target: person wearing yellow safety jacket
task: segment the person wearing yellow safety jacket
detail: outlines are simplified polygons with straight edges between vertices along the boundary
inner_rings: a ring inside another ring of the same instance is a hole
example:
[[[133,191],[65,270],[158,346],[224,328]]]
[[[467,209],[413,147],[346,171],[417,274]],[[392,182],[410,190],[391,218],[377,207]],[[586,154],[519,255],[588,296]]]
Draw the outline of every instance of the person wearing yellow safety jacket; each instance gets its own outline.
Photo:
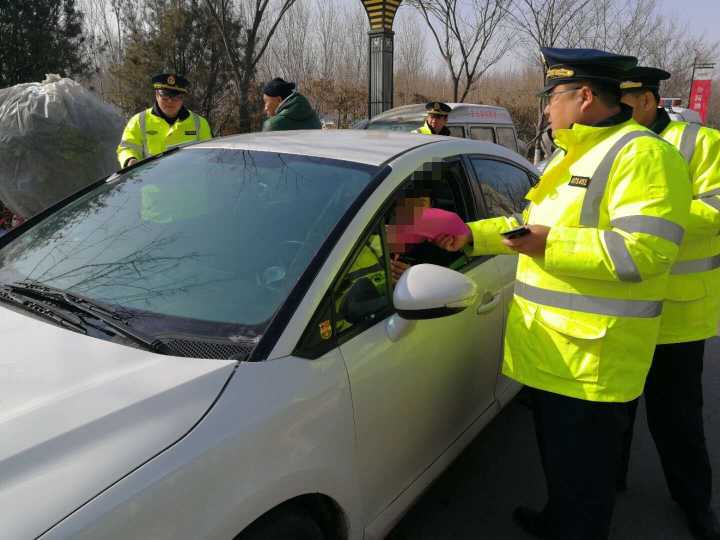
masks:
[[[673,498],[685,510],[694,538],[720,540],[720,524],[711,510],[712,474],[704,433],[702,405],[702,376],[705,339],[716,335],[720,318],[720,132],[699,125],[671,120],[664,108],[658,108],[660,82],[670,78],[669,72],[649,67],[637,67],[626,74],[627,80],[621,84],[623,102],[633,107],[634,119],[677,147],[689,166],[693,199],[684,238],[676,261],[672,268],[664,306],[658,343],[645,387],[646,414],[649,427],[659,453],[668,487]],[[633,425],[627,435],[618,481],[618,489],[625,490]]]
[[[411,133],[431,135],[442,135],[447,136],[452,135],[446,126],[449,114],[452,109],[445,103],[434,101],[426,104],[426,119],[424,125],[417,129],[412,131]]]
[[[615,481],[622,438],[628,427],[632,405],[642,392],[657,337],[669,272],[678,252],[688,218],[691,196],[687,167],[677,149],[632,119],[632,109],[620,103],[619,86],[623,72],[636,66],[636,58],[589,49],[542,49],[546,63],[545,110],[558,150],[527,198],[531,203],[522,216],[494,218],[471,223],[466,235],[438,237],[437,244],[451,251],[466,248],[473,255],[518,252],[519,256],[514,297],[508,315],[502,373],[526,385],[532,400],[537,439],[547,484],[548,501],[542,512],[519,506],[512,514],[516,523],[533,536],[563,540],[607,540],[615,498]]]
[[[209,125],[206,119],[187,109],[184,105],[184,98],[187,94],[189,83],[185,77],[174,73],[162,73],[151,78],[155,97],[153,106],[133,116],[125,127],[120,144],[117,148],[117,156],[121,169],[136,162],[181,144],[210,139],[212,135]]]

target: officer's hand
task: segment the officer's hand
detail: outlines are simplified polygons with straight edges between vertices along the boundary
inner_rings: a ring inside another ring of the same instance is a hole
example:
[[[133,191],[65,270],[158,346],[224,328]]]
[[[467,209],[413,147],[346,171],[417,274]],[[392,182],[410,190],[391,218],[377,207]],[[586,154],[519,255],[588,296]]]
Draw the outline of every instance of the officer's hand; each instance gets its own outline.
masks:
[[[542,257],[545,253],[547,238],[550,231],[550,227],[539,225],[527,225],[526,227],[531,231],[530,233],[516,238],[510,239],[504,238],[502,242],[516,252],[533,257]]]
[[[126,167],[133,165],[133,164],[138,162],[139,161],[135,158],[129,158],[126,162]]]
[[[408,269],[411,265],[401,261],[398,259],[399,255],[397,254],[390,260],[391,281],[394,286],[400,278],[403,272]]]
[[[441,234],[433,240],[434,244],[447,251],[456,252],[460,250],[469,243],[472,238],[471,234],[462,235],[454,236],[456,235]]]

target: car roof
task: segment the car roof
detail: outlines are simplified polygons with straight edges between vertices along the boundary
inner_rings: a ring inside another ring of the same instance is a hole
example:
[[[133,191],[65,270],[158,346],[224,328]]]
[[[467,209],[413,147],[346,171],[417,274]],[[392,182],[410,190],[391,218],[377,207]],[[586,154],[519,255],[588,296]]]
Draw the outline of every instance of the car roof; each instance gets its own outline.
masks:
[[[512,119],[506,108],[496,106],[462,103],[446,103],[451,109],[448,118],[448,123],[475,123],[494,124],[513,125]],[[412,104],[394,108],[374,116],[370,122],[384,122],[415,121],[422,120],[426,114],[425,104]]]
[[[449,137],[386,131],[350,130],[297,130],[243,134],[218,138],[189,146],[188,149],[216,148],[275,152],[349,161],[378,166],[396,156],[420,146],[437,143],[448,142]]]

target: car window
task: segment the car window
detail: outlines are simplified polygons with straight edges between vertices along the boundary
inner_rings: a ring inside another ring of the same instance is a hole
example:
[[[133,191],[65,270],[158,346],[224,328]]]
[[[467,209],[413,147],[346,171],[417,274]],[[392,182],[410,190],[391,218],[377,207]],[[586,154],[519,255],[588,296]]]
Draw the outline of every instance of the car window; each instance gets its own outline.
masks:
[[[371,130],[384,130],[404,132],[411,132],[423,126],[425,120],[418,120],[414,121],[377,121],[368,123],[366,129]]]
[[[494,133],[492,128],[488,127],[470,127],[470,138],[476,140],[491,142],[495,143],[495,138]]]
[[[426,163],[408,177],[394,196],[388,209],[368,235],[359,242],[334,287],[331,295],[332,317],[317,313],[305,334],[303,349],[308,349],[308,343],[316,342],[319,329],[340,339],[348,339],[392,313],[392,290],[403,270],[414,264],[430,263],[462,271],[472,260],[462,252],[448,252],[428,241],[427,230],[421,230],[428,215],[424,210],[431,209],[441,212],[430,212],[431,218],[456,214],[456,221],[469,221],[475,217],[467,178],[461,160]],[[327,326],[328,319],[333,321],[332,332]]]
[[[465,136],[465,131],[463,126],[448,126],[448,130],[450,131],[450,135],[456,137],[464,138]]]
[[[531,186],[531,182],[527,172],[518,167],[502,161],[472,157],[471,162],[478,180],[489,217],[506,216],[523,211],[528,201],[524,198]]]
[[[332,298],[332,305],[334,309],[333,326],[335,335],[340,337],[351,332],[355,333],[372,325],[386,316],[393,309],[390,295],[388,271],[385,256],[383,234],[380,226],[376,226],[367,237],[363,239],[334,288]]]
[[[162,158],[142,164],[85,195],[33,227],[0,250],[0,283],[31,280],[79,294],[119,309],[143,313],[143,320],[184,319],[184,328],[198,328],[202,320],[235,336],[234,324],[265,328],[284,301],[328,236],[377,172],[375,167],[299,155],[216,148],[186,148]]]
[[[518,151],[514,130],[513,128],[503,127],[496,128],[498,140],[498,144],[506,147],[516,152]]]

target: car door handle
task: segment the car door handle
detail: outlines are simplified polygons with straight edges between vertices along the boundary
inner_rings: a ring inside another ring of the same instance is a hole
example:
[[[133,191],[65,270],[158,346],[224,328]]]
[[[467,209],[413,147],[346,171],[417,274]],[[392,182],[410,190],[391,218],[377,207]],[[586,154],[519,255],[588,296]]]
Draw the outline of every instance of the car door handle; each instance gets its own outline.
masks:
[[[502,296],[500,292],[496,293],[492,293],[487,290],[483,295],[480,303],[476,310],[476,314],[482,314],[487,313],[495,309],[499,305],[501,297]]]

